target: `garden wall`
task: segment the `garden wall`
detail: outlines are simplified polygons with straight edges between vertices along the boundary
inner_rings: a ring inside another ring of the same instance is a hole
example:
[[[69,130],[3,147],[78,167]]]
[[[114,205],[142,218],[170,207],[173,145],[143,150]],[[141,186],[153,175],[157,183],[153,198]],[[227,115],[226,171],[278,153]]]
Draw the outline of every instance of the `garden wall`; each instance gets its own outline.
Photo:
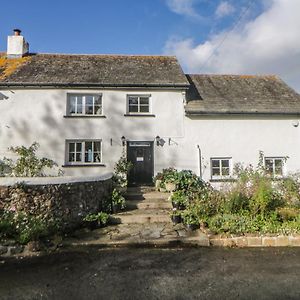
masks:
[[[70,229],[78,226],[82,221],[83,217],[90,213],[101,211],[106,211],[110,209],[111,202],[112,182],[112,173],[100,176],[86,177],[52,177],[30,178],[0,178],[0,209],[7,209],[13,211],[22,211],[43,217],[61,220],[64,229]]]

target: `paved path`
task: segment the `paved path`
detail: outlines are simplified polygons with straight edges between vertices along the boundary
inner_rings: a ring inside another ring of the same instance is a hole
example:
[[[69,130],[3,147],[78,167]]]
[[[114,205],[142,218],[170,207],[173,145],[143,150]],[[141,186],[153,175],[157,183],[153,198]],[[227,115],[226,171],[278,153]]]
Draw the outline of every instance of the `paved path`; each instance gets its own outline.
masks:
[[[58,253],[47,256],[28,258],[21,260],[7,259],[0,261],[0,300],[37,299],[68,299],[72,300],[115,299],[130,300],[159,299],[185,299],[268,299],[272,300],[281,299],[300,299],[300,249],[296,248],[235,249],[213,248],[155,249],[103,249],[99,251],[92,247],[85,247],[81,251]]]
[[[172,207],[171,203],[168,199],[170,194],[157,192],[152,188],[145,188],[129,188],[127,195],[127,207],[126,211],[116,214],[112,216],[112,222],[116,225],[111,225],[107,227],[91,231],[87,229],[82,229],[77,231],[69,238],[64,241],[64,246],[93,245],[104,246],[111,245],[109,246],[134,245],[145,245],[166,246],[179,244],[183,242],[186,244],[196,244],[202,246],[209,246],[209,241],[206,235],[199,230],[192,232],[187,231],[182,224],[173,225],[171,221],[170,214]]]

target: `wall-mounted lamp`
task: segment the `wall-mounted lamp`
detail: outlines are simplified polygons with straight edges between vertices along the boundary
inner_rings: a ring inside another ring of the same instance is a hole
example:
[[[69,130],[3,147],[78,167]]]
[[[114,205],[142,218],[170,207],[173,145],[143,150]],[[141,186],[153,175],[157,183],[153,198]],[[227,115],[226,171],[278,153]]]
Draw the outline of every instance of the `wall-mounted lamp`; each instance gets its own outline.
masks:
[[[160,144],[160,139],[161,141],[160,136],[156,136],[155,140],[156,138],[156,145],[159,146]]]
[[[125,136],[123,136],[121,137],[122,145],[123,146],[127,145],[126,144],[126,140]]]

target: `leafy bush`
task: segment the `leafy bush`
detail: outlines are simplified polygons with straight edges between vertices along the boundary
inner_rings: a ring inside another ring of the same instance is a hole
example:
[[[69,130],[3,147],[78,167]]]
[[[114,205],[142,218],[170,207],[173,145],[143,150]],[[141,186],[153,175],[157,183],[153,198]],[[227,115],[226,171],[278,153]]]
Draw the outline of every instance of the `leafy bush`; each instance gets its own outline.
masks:
[[[42,158],[38,158],[36,153],[39,147],[39,143],[35,142],[29,147],[21,146],[14,147],[10,147],[9,150],[14,153],[18,156],[16,160],[9,159],[5,158],[0,164],[0,174],[19,177],[34,177],[45,176],[44,171],[45,168],[53,169],[57,164],[52,160],[44,157]],[[62,170],[59,170],[57,175],[61,175]]]
[[[263,167],[263,160],[260,152],[260,158],[259,163],[256,168],[250,165],[244,168],[240,165],[235,167],[236,181],[227,185],[227,188],[219,191],[213,189],[210,185],[199,180],[196,175],[189,171],[179,171],[166,169],[176,175],[176,183],[177,189],[171,197],[172,202],[185,203],[185,208],[182,213],[182,216],[185,221],[195,220],[206,223],[212,232],[221,233],[231,233],[235,234],[256,233],[300,233],[300,180],[298,175],[290,176],[286,179],[278,180],[274,181],[266,172]],[[162,175],[161,178],[166,177]]]
[[[60,226],[58,222],[54,220],[46,220],[39,217],[33,216],[29,214],[24,213],[2,212],[0,220],[0,239],[11,238],[22,244],[26,244],[30,241],[35,241],[40,239],[51,235],[58,232],[60,230]]]
[[[113,178],[116,186],[121,187],[127,187],[128,182],[127,181],[127,177],[128,173],[133,166],[131,162],[127,160],[125,152],[123,151],[121,156],[120,158],[115,165],[114,168],[115,173]]]
[[[176,192],[172,193],[171,198],[172,203],[174,206],[175,207],[179,208],[183,208],[187,206],[188,202],[188,198],[184,192],[182,191],[174,191]]]
[[[83,221],[88,222],[97,222],[101,225],[105,226],[108,223],[109,219],[109,215],[107,213],[103,212],[100,212],[96,214],[88,214],[83,220]]]
[[[113,205],[119,205],[121,209],[124,209],[126,206],[126,201],[124,197],[117,189],[113,189],[112,194],[112,201]]]

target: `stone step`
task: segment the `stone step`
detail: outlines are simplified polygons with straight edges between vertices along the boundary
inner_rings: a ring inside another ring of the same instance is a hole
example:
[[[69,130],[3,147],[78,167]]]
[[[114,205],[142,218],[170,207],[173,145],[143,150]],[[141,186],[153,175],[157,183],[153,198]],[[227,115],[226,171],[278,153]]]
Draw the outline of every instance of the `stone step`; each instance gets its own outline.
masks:
[[[170,223],[171,219],[169,214],[171,210],[155,209],[140,209],[132,211],[128,211],[112,215],[110,219],[112,224],[131,224],[136,223],[140,224],[153,223]]]
[[[163,201],[155,199],[156,200],[141,200],[143,201],[137,200],[127,200],[126,203],[126,208],[130,210],[135,209],[172,209],[172,206],[170,202],[165,200]]]
[[[166,193],[153,192],[149,193],[144,193],[146,194],[140,193],[126,193],[125,198],[125,199],[130,200],[140,200],[151,199],[166,200],[169,198],[170,194]]]
[[[127,187],[127,192],[140,193],[148,193],[153,192],[155,191],[155,187],[149,186],[142,186],[140,187]]]

